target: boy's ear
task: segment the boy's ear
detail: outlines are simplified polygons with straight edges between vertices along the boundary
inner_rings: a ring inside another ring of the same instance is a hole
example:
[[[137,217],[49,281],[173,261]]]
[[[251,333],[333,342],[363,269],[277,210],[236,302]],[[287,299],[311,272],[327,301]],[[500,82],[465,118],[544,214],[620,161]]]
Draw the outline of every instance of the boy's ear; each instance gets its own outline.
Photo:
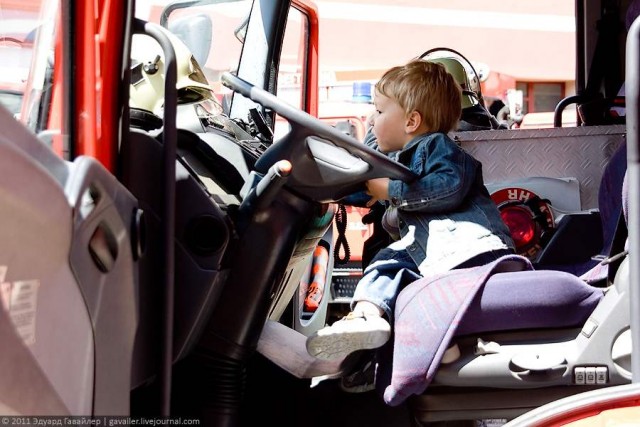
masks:
[[[419,128],[422,123],[422,118],[420,114],[417,110],[414,110],[408,114],[406,118],[405,131],[407,133],[413,133]]]

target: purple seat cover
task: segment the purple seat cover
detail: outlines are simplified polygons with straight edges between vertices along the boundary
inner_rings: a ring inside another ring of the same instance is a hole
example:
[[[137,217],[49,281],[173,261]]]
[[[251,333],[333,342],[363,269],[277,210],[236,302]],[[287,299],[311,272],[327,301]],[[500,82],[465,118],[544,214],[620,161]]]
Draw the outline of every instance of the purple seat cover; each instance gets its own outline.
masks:
[[[569,271],[583,275],[583,280],[565,271],[549,270],[533,270],[529,259],[511,254],[484,266],[466,269],[454,270],[435,276],[421,279],[407,286],[400,294],[396,303],[393,339],[379,351],[379,365],[375,387],[383,394],[385,402],[393,406],[400,404],[411,395],[423,393],[434,377],[443,355],[454,336],[511,330],[577,327],[583,324],[604,295],[603,289],[587,285],[584,280],[606,277],[607,269],[598,264],[590,271],[573,271],[576,267],[586,269],[587,265],[573,266]],[[603,177],[599,194],[605,245],[602,253],[609,254],[620,212],[627,218],[628,192],[626,178],[626,146],[622,143],[612,158]]]
[[[411,284],[400,293],[396,304],[393,341],[381,351],[381,356],[377,387],[384,392],[384,401],[394,407],[413,394],[421,394],[433,379],[441,359],[451,340],[456,335],[503,330],[577,326],[586,319],[603,296],[602,289],[589,286],[570,274],[557,271],[533,271],[528,258],[510,254],[484,266],[450,271],[437,276],[421,279]]]
[[[583,324],[603,296],[602,289],[590,286],[575,276],[565,272],[545,270],[530,271],[498,273],[490,276],[483,289],[472,301],[457,328],[456,335],[465,335],[479,332],[537,328],[556,328],[578,326]]]

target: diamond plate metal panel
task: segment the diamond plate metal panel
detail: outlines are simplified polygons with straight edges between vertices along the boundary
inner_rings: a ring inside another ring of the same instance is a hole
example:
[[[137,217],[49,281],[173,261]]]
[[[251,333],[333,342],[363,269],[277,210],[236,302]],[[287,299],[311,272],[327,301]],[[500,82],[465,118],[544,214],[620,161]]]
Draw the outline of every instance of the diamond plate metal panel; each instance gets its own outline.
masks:
[[[604,167],[608,162],[615,150],[625,140],[626,130],[624,125],[607,126],[519,130],[521,129],[472,132],[459,132],[453,134],[454,139],[483,164],[484,179],[486,184],[494,184],[530,177],[576,178],[580,186],[581,209],[593,209],[598,207],[598,190]]]

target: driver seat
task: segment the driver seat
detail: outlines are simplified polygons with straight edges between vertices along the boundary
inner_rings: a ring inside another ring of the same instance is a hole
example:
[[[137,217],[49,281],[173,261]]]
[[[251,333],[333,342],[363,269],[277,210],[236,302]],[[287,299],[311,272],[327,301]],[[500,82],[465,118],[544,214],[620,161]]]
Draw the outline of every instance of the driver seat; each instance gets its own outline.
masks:
[[[391,406],[398,405],[410,397],[416,419],[426,421],[478,418],[479,411],[485,417],[511,418],[549,401],[593,388],[626,383],[631,380],[629,323],[628,268],[626,260],[619,267],[614,283],[605,289],[591,286],[570,273],[550,270],[534,271],[528,259],[511,254],[485,266],[448,272],[440,276],[420,279],[403,290],[397,299],[393,339],[382,349],[376,382],[378,391]],[[623,185],[623,210],[626,218],[626,185]],[[442,362],[446,349],[454,357]]]

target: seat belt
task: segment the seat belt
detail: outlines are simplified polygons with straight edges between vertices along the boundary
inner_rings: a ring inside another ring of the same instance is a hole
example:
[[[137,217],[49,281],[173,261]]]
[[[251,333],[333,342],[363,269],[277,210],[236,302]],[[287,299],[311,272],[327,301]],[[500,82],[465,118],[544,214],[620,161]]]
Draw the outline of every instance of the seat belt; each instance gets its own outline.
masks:
[[[602,261],[603,264],[608,264],[608,279],[609,283],[613,283],[617,271],[623,259],[624,259],[628,252],[625,248],[628,235],[628,231],[623,213],[622,207],[621,210],[609,253],[609,257]]]

